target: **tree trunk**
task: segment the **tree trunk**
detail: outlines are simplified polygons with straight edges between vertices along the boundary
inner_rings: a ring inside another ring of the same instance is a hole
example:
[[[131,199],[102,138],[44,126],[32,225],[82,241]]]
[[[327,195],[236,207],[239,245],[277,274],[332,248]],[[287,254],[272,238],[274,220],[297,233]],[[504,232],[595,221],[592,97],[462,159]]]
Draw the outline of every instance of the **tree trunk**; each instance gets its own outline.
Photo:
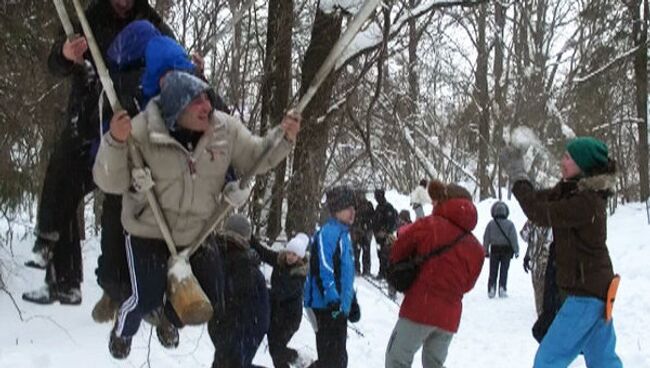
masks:
[[[649,10],[648,0],[632,1],[630,8],[633,20],[633,30],[632,35],[635,46],[639,47],[635,54],[634,63],[636,94],[636,108],[638,123],[637,123],[639,139],[638,148],[638,155],[640,195],[640,199],[644,201],[648,199],[650,189],[649,185],[648,138],[648,123],[647,118],[648,110],[648,74],[647,65],[648,61],[647,48],[647,27],[645,22],[648,22]],[[643,16],[641,16],[641,6],[643,6]]]
[[[490,135],[490,116],[488,86],[487,76],[488,70],[488,52],[486,42],[486,24],[487,12],[485,4],[480,4],[477,19],[478,30],[477,45],[477,63],[475,75],[475,95],[479,110],[478,123],[478,130],[479,134],[478,139],[479,153],[478,166],[477,170],[479,179],[480,189],[480,199],[482,200],[488,197],[491,183],[487,174],[488,156],[488,151]]]
[[[498,148],[504,146],[503,137],[503,128],[506,115],[505,84],[503,75],[504,55],[504,39],[505,17],[505,10],[503,5],[499,2],[495,2],[495,37],[494,76],[494,95],[496,111],[493,109],[494,132],[493,139],[493,145]],[[498,195],[498,198],[501,198],[501,189],[503,185],[500,167],[495,171]]]
[[[237,22],[233,24],[233,40],[231,56],[230,75],[229,96],[228,100],[232,103],[241,114],[243,110],[242,92],[241,67],[242,41],[242,29],[241,22]],[[239,7],[238,8],[239,0],[229,0],[229,6],[232,14],[237,14]]]
[[[265,61],[265,73],[262,91],[262,104],[260,128],[261,135],[265,133],[269,126],[274,127],[280,123],[287,107],[291,86],[291,47],[293,16],[293,0],[270,0],[269,7]],[[274,240],[281,231],[282,204],[284,197],[284,188],[286,168],[286,162],[282,161],[274,171],[275,179],[273,183],[271,206],[268,216],[266,236]],[[262,211],[266,196],[268,181],[268,175],[256,180],[251,208],[251,216],[255,225],[255,232],[258,236],[263,223]]]
[[[272,103],[270,108],[271,120],[273,126],[280,124],[286,110],[291,90],[291,64],[293,9],[293,0],[272,0],[278,2],[279,15],[275,25],[277,34],[277,42],[274,48],[274,66],[271,71],[273,86]],[[281,222],[282,216],[282,205],[284,198],[284,192],[286,168],[286,160],[279,164],[275,170],[275,179],[273,183],[271,205],[268,218],[267,236],[271,239],[275,239],[282,230]]]
[[[303,113],[302,127],[295,149],[293,165],[293,175],[288,196],[288,212],[286,222],[286,231],[288,236],[300,231],[311,232],[316,222],[321,194],[321,180],[323,174],[330,129],[330,124],[327,120],[318,122],[317,119],[325,114],[329,105],[333,87],[336,77],[333,72],[323,83]],[[304,95],[316,72],[329,53],[340,34],[342,19],[338,12],[327,14],[318,9],[315,18],[310,42],[302,66],[302,73],[300,95]]]

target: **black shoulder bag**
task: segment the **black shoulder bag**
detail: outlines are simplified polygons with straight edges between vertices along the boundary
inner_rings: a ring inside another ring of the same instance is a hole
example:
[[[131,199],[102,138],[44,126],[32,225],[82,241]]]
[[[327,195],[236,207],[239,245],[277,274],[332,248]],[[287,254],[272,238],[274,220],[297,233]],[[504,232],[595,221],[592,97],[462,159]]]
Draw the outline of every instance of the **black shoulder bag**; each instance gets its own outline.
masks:
[[[514,252],[514,247],[513,249],[512,243],[510,239],[506,234],[502,228],[496,218],[494,221],[502,234],[506,239],[511,250]],[[512,259],[512,256],[511,257]]]
[[[421,265],[430,258],[440,255],[449,250],[468,234],[468,232],[464,232],[451,242],[435,249],[428,253],[423,255],[415,255],[401,261],[389,265],[387,272],[387,283],[398,291],[403,292],[409,289],[415,280],[419,273]]]

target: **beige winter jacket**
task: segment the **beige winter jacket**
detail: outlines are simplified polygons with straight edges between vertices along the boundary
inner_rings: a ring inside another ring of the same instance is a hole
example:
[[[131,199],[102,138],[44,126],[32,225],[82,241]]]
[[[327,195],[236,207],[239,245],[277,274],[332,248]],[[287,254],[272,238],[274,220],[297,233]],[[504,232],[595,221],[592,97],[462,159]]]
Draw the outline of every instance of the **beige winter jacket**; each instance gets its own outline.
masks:
[[[211,126],[200,139],[193,153],[188,151],[169,134],[159,111],[158,99],[154,99],[147,105],[146,109],[132,119],[132,134],[155,183],[154,190],[169,226],[176,245],[180,247],[191,245],[211,215],[215,213],[221,191],[224,185],[227,168],[231,163],[239,175],[249,171],[253,167],[265,148],[270,142],[270,134],[263,138],[254,135],[236,118],[217,111],[213,113]],[[130,234],[142,237],[163,239],[145,195],[132,189],[131,169],[132,165],[126,144],[115,141],[108,132],[103,137],[93,169],[94,181],[106,193],[123,194],[122,224]],[[284,138],[269,159],[262,163],[257,173],[267,172],[289,154],[292,144]]]

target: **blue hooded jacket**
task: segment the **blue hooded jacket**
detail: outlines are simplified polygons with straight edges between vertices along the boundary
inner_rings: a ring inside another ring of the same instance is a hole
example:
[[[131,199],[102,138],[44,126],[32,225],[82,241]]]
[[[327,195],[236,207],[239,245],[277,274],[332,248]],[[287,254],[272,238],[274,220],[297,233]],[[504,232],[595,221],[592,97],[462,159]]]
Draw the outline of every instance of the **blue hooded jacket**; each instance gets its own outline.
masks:
[[[134,66],[144,66],[144,57],[147,44],[152,38],[161,36],[161,33],[153,24],[146,20],[137,20],[130,23],[117,35],[111,44],[107,52],[107,61],[111,70],[124,70]]]
[[[327,309],[339,303],[340,310],[348,317],[354,294],[353,284],[355,275],[354,266],[354,254],[348,226],[331,217],[326,224],[315,234],[310,245],[311,257],[310,269],[305,286],[305,307],[316,309]]]
[[[172,38],[165,36],[159,36],[151,39],[147,45],[145,52],[146,69],[142,77],[143,103],[146,104],[148,100],[160,93],[160,89],[159,80],[165,73],[171,70],[184,71],[191,73],[195,72],[195,66],[191,61],[185,49],[181,46]]]

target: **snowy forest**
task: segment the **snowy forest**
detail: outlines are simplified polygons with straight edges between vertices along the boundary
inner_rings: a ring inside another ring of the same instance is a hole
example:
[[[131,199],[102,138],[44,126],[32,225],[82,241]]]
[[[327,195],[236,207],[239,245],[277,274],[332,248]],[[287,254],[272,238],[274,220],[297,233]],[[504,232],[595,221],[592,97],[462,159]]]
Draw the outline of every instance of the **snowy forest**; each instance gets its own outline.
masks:
[[[272,174],[257,179],[249,210],[257,229],[273,240],[284,228],[289,232],[310,229],[316,218],[324,191],[337,183],[348,183],[360,188],[388,187],[406,192],[424,177],[475,183],[478,198],[494,197],[505,183],[497,162],[498,154],[517,126],[530,127],[541,144],[528,152],[531,173],[543,183],[551,182],[558,171],[549,158],[559,156],[567,139],[576,135],[596,135],[609,145],[621,167],[616,196],[621,203],[648,199],[647,63],[647,0],[570,1],[566,0],[486,1],[413,0],[384,2],[365,25],[307,108],[297,146],[291,157]],[[360,1],[315,1],[271,0],[267,1],[159,0],[152,3],[173,29],[182,45],[205,56],[206,70],[211,83],[252,131],[262,133],[279,122],[284,112],[304,93],[319,66],[360,5]],[[52,2],[3,0],[0,6],[2,49],[0,64],[0,178],[0,208],[7,219],[18,210],[31,208],[37,200],[50,149],[63,123],[67,82],[48,75],[44,60],[60,27]]]
[[[267,174],[255,176],[250,196],[239,212],[251,221],[253,235],[274,248],[284,247],[291,236],[301,231],[310,235],[328,213],[325,192],[344,183],[371,201],[374,189],[385,189],[387,198],[400,210],[411,213],[409,195],[422,179],[458,184],[469,190],[478,217],[473,234],[479,239],[493,215],[491,206],[500,199],[506,203],[518,235],[527,219],[519,203],[511,197],[507,168],[500,166],[500,158],[509,146],[522,147],[527,175],[539,187],[549,187],[560,179],[559,161],[572,138],[591,135],[605,142],[618,169],[614,192],[607,200],[605,235],[615,271],[623,276],[616,308],[630,312],[617,314],[618,349],[627,366],[649,367],[650,293],[647,238],[650,213],[648,105],[648,26],[650,0],[376,0],[377,5],[303,111],[299,134],[289,156]],[[94,278],[100,244],[102,203],[105,195],[98,188],[84,198],[77,211],[78,230],[82,243],[84,304],[72,309],[23,303],[16,296],[42,283],[42,271],[24,267],[37,234],[37,212],[48,162],[68,123],[69,95],[74,81],[52,75],[47,66],[53,43],[62,35],[62,25],[52,0],[0,0],[0,315],[10,316],[0,340],[0,367],[66,367],[92,361],[99,367],[118,365],[105,349],[110,327],[90,321],[92,304],[103,295]],[[203,56],[205,78],[235,116],[254,134],[263,135],[282,124],[284,117],[308,91],[324,62],[367,0],[148,0],[188,53]],[[479,274],[476,289],[463,300],[463,325],[451,346],[447,366],[508,367],[530,366],[539,345],[529,335],[536,317],[529,272],[514,257],[508,299],[486,295],[489,250]],[[348,325],[350,367],[383,367],[386,343],[404,297],[365,272],[353,281],[363,317],[358,325]],[[182,329],[178,350],[159,349],[150,326],[135,336],[129,366],[207,366],[214,351],[204,325]],[[291,345],[307,360],[315,359],[314,334],[305,318]],[[377,235],[370,235],[373,275],[380,266]],[[255,363],[271,365],[266,341],[255,355]],[[76,19],[71,0],[62,0],[75,23]],[[268,280],[271,266],[258,266]],[[81,0],[84,7],[104,0]],[[583,368],[581,357],[569,367]],[[527,248],[519,237],[522,257]],[[512,349],[515,340],[522,348]]]

